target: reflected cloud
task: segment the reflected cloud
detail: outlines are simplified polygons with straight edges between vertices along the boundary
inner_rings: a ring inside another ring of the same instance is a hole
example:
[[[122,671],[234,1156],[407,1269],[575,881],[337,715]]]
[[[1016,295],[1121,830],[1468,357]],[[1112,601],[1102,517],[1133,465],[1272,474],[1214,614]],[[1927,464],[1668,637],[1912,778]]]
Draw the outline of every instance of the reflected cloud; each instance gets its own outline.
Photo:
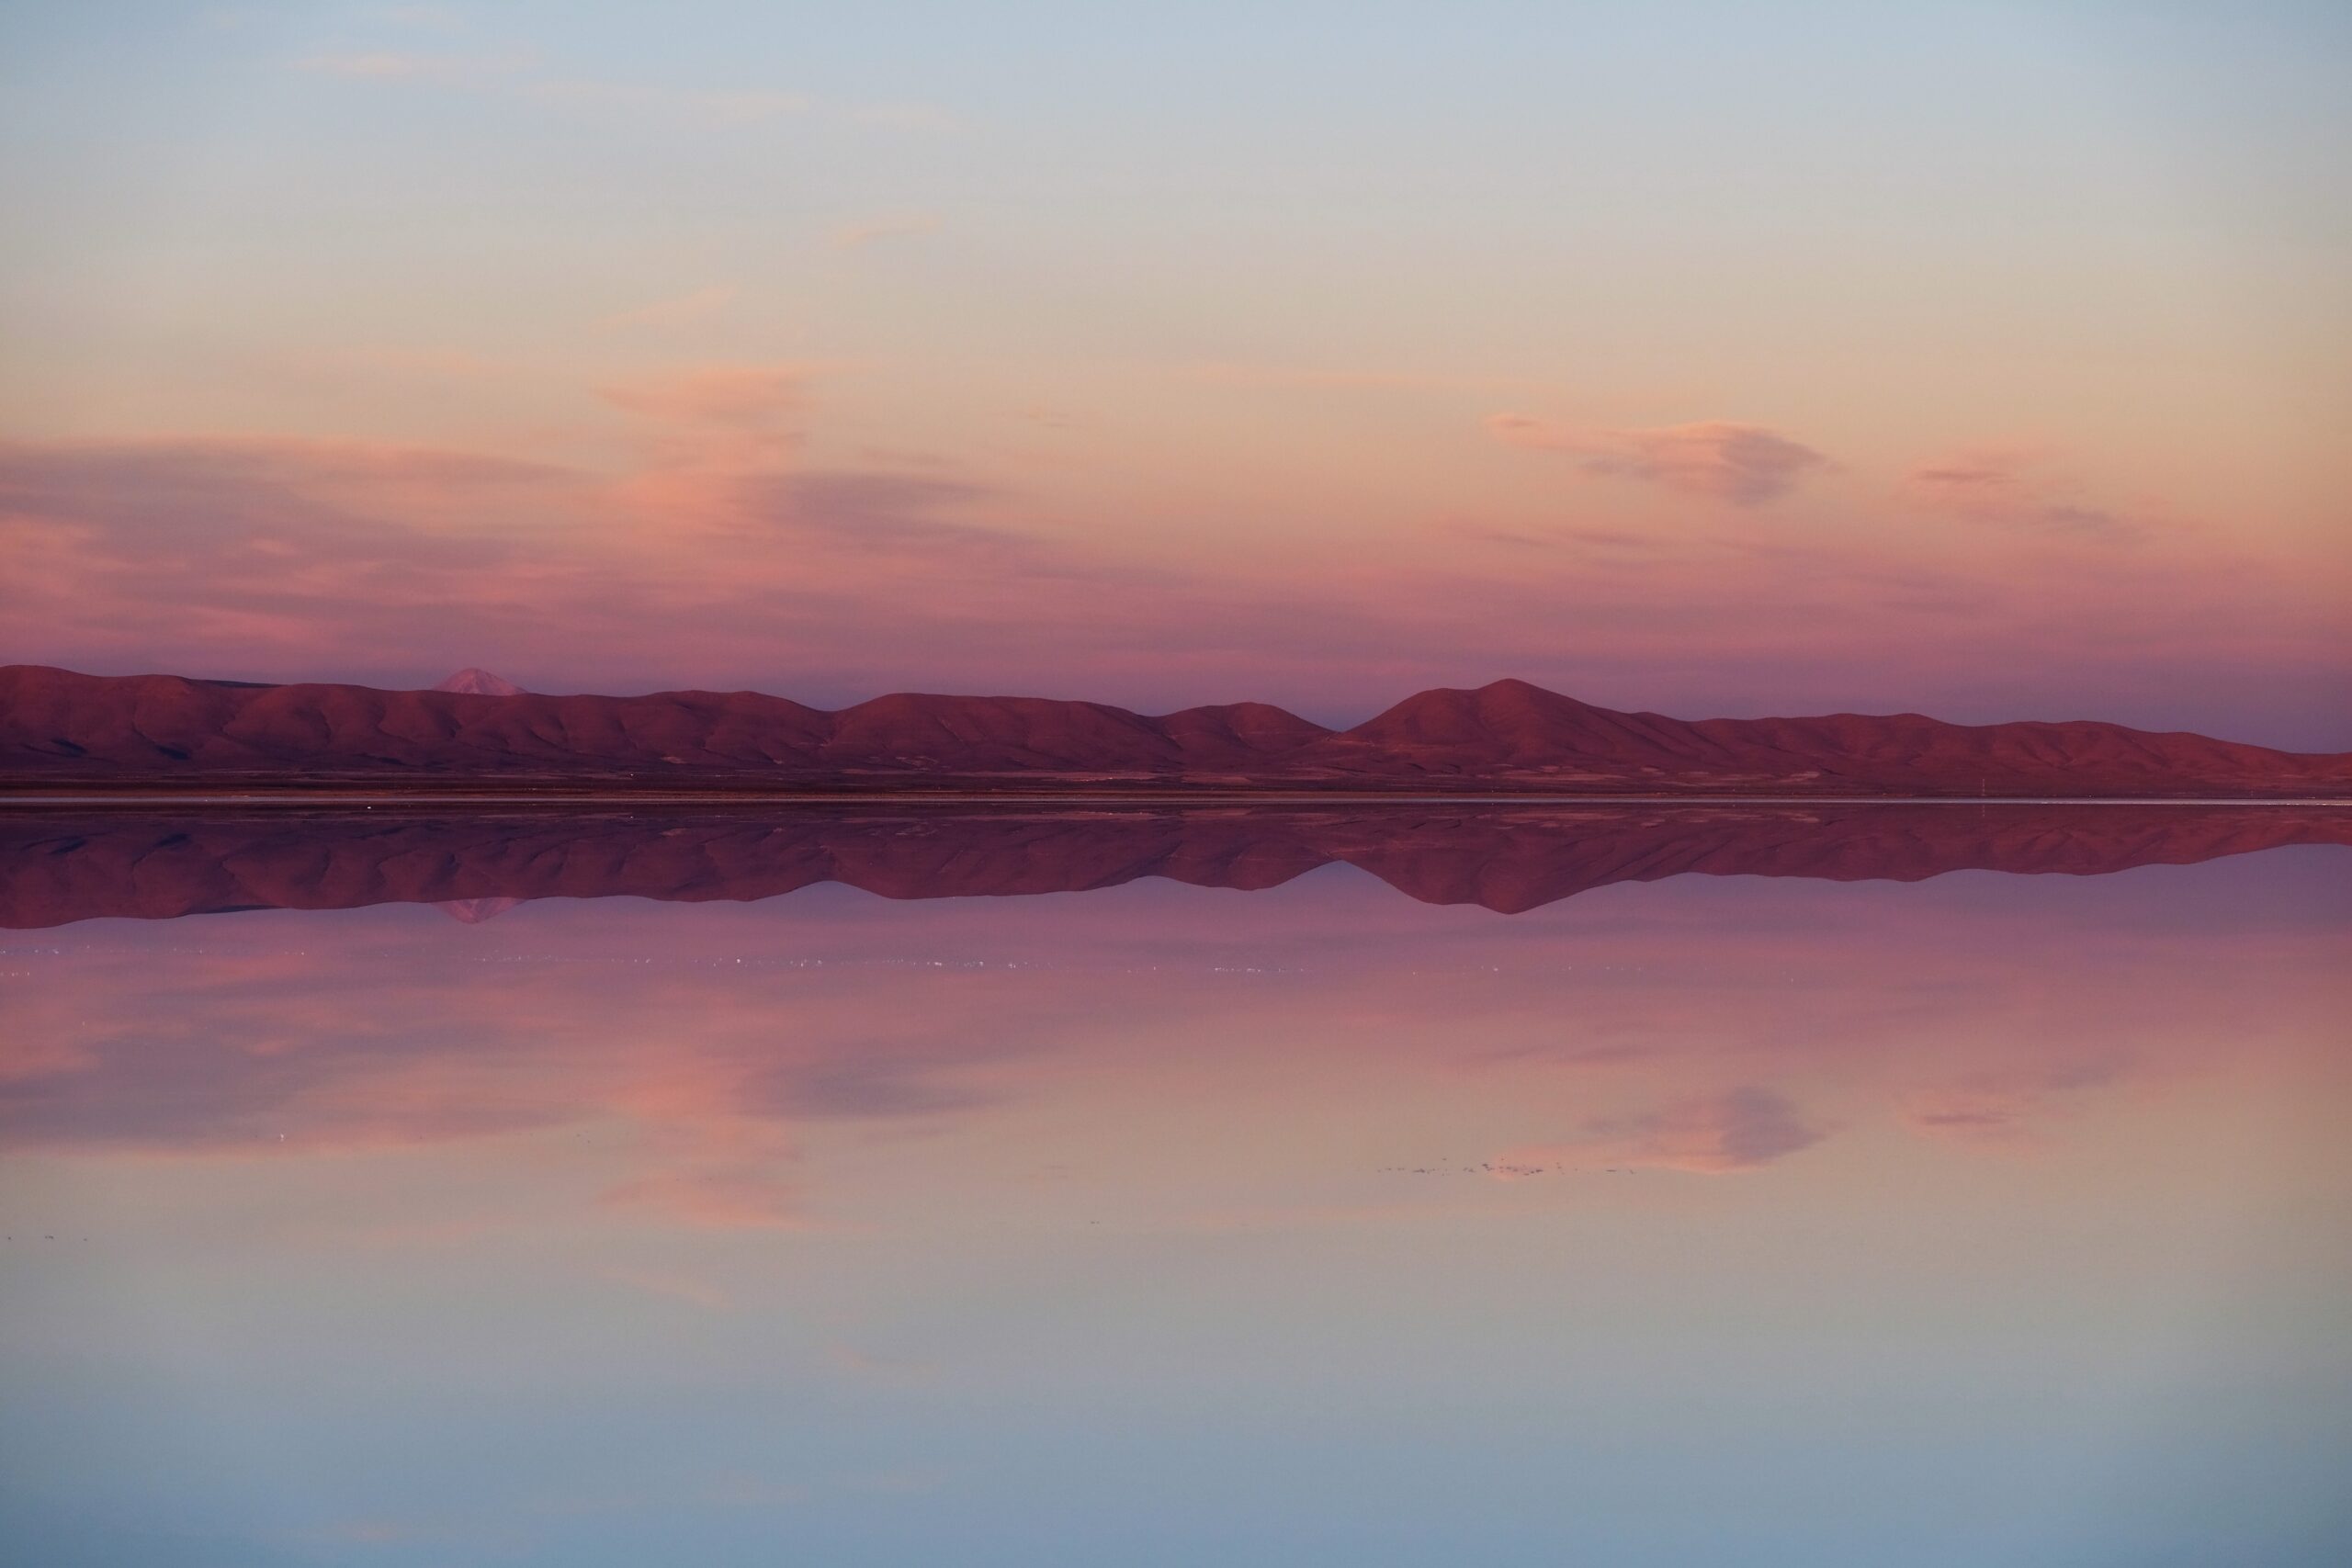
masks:
[[[1514,1182],[1566,1173],[1620,1174],[1646,1168],[1717,1176],[1755,1170],[1820,1143],[1828,1134],[1807,1120],[1786,1096],[1773,1089],[1746,1086],[1718,1093],[1680,1100],[1652,1111],[1590,1118],[1578,1137],[1568,1142],[1516,1146],[1478,1163],[1477,1173],[1498,1181]]]
[[[889,1386],[907,1386],[929,1382],[936,1378],[939,1370],[934,1364],[922,1360],[874,1355],[850,1345],[838,1343],[830,1348],[828,1354],[831,1365],[844,1375],[856,1380]]]
[[[601,1279],[661,1298],[677,1301],[715,1312],[732,1312],[736,1304],[730,1294],[714,1284],[687,1275],[661,1273],[623,1268],[608,1268],[599,1272]]]
[[[797,1209],[797,1190],[755,1162],[729,1168],[662,1170],[608,1190],[600,1200],[602,1206],[615,1211],[636,1212],[694,1227],[718,1229],[796,1229],[807,1224]]]
[[[1817,1144],[1826,1134],[1810,1123],[1783,1094],[1750,1085],[1718,1095],[1679,1102],[1656,1111],[1627,1117],[1596,1119],[1588,1124],[1591,1154],[1621,1164],[1716,1175],[1755,1169]]]
[[[773,1086],[773,1103],[806,1117],[828,1119],[880,1119],[926,1116],[968,1109],[986,1103],[988,1097],[971,1089],[953,1088],[932,1080],[932,1075],[953,1067],[956,1054],[945,1052],[918,1056],[902,1055],[888,1044],[880,1043],[841,1059],[783,1073]]]
[[[2034,1145],[2045,1134],[2050,1120],[2077,1107],[2090,1091],[2105,1088],[2128,1076],[2131,1062],[2126,1055],[2114,1053],[2088,1058],[1979,1073],[1962,1079],[1926,1089],[1911,1100],[1903,1113],[1905,1125],[1925,1135],[1986,1146],[2021,1148]]]

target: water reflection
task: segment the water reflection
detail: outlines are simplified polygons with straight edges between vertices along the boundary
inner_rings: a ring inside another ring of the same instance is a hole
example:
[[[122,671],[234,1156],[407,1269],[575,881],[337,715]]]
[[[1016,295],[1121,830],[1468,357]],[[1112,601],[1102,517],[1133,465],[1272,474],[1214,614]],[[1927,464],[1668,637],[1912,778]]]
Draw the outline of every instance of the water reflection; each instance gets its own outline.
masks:
[[[2184,863],[2289,845],[2352,844],[2352,807],[1984,804],[1974,806],[1856,803],[1639,807],[1570,805],[977,811],[914,806],[813,807],[778,810],[510,811],[225,809],[174,816],[102,809],[22,810],[0,817],[0,925],[33,928],[104,916],[165,917],[255,908],[339,908],[381,902],[436,902],[465,921],[490,918],[526,897],[636,896],[685,901],[769,898],[830,881],[899,898],[1026,895],[1107,887],[1151,875],[1201,886],[1266,890],[1328,863],[1354,864],[1419,900],[1520,912],[1611,884],[1699,874],[1910,881],[1965,869],[2093,874],[2158,863]]]
[[[2346,938],[2346,818],[2323,811],[2050,817],[1947,808],[1662,820],[1515,811],[1379,824],[1344,812],[1102,821],[839,813],[783,827],[735,819],[7,818],[6,955],[0,955],[0,1532],[40,1562],[2328,1562],[2352,1546],[2338,1480],[2352,1453]],[[301,901],[214,919],[103,919]]]

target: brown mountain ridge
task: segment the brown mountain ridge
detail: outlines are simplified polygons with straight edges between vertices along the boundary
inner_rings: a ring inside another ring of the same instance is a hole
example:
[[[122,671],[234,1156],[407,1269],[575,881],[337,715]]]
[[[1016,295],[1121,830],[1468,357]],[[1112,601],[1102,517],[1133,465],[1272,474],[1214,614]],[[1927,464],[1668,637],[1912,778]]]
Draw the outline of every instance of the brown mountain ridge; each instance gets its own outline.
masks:
[[[486,793],[1363,793],[1681,796],[2128,797],[2335,798],[2352,796],[2352,754],[2306,754],[2092,721],[1957,726],[1915,714],[1692,721],[1602,708],[1518,681],[1424,692],[1348,730],[1332,730],[1268,705],[1242,702],[1148,716],[1102,703],[899,693],[833,712],[761,694],[686,691],[623,697],[506,692],[495,676],[447,682],[493,690],[390,691],[334,682],[264,685],[162,675],[104,677],[22,664],[0,668],[0,790],[21,795],[89,791]]]

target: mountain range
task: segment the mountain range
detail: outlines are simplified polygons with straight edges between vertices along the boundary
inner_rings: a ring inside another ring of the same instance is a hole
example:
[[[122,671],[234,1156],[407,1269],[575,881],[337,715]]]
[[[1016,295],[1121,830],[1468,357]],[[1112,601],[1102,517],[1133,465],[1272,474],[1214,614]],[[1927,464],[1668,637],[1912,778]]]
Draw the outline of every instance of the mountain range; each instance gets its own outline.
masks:
[[[669,692],[639,696],[549,695],[526,692],[482,671],[466,671],[434,691],[392,691],[338,683],[260,684],[162,675],[104,677],[22,664],[0,668],[0,790],[19,794],[94,791],[472,793],[1375,793],[1671,796],[2137,797],[2331,798],[2352,796],[2352,753],[2308,754],[2088,721],[1959,726],[1914,714],[1691,721],[1602,708],[1517,680],[1423,692],[1349,729],[1330,729],[1270,705],[1244,702],[1147,716],[1103,704],[1033,698],[894,694],[832,712],[756,693]]]

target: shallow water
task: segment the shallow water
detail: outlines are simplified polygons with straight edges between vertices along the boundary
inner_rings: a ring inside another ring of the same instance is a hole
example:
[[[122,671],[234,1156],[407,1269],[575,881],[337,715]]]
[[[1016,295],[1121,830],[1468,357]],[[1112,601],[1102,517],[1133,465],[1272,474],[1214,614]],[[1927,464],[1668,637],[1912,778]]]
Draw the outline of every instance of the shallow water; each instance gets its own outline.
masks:
[[[2352,1561],[2352,853],[2341,818],[1928,807],[1924,815],[1340,814],[334,819],[22,816],[0,820],[8,933],[0,938],[0,1541],[40,1564],[1204,1563],[2315,1564]]]

